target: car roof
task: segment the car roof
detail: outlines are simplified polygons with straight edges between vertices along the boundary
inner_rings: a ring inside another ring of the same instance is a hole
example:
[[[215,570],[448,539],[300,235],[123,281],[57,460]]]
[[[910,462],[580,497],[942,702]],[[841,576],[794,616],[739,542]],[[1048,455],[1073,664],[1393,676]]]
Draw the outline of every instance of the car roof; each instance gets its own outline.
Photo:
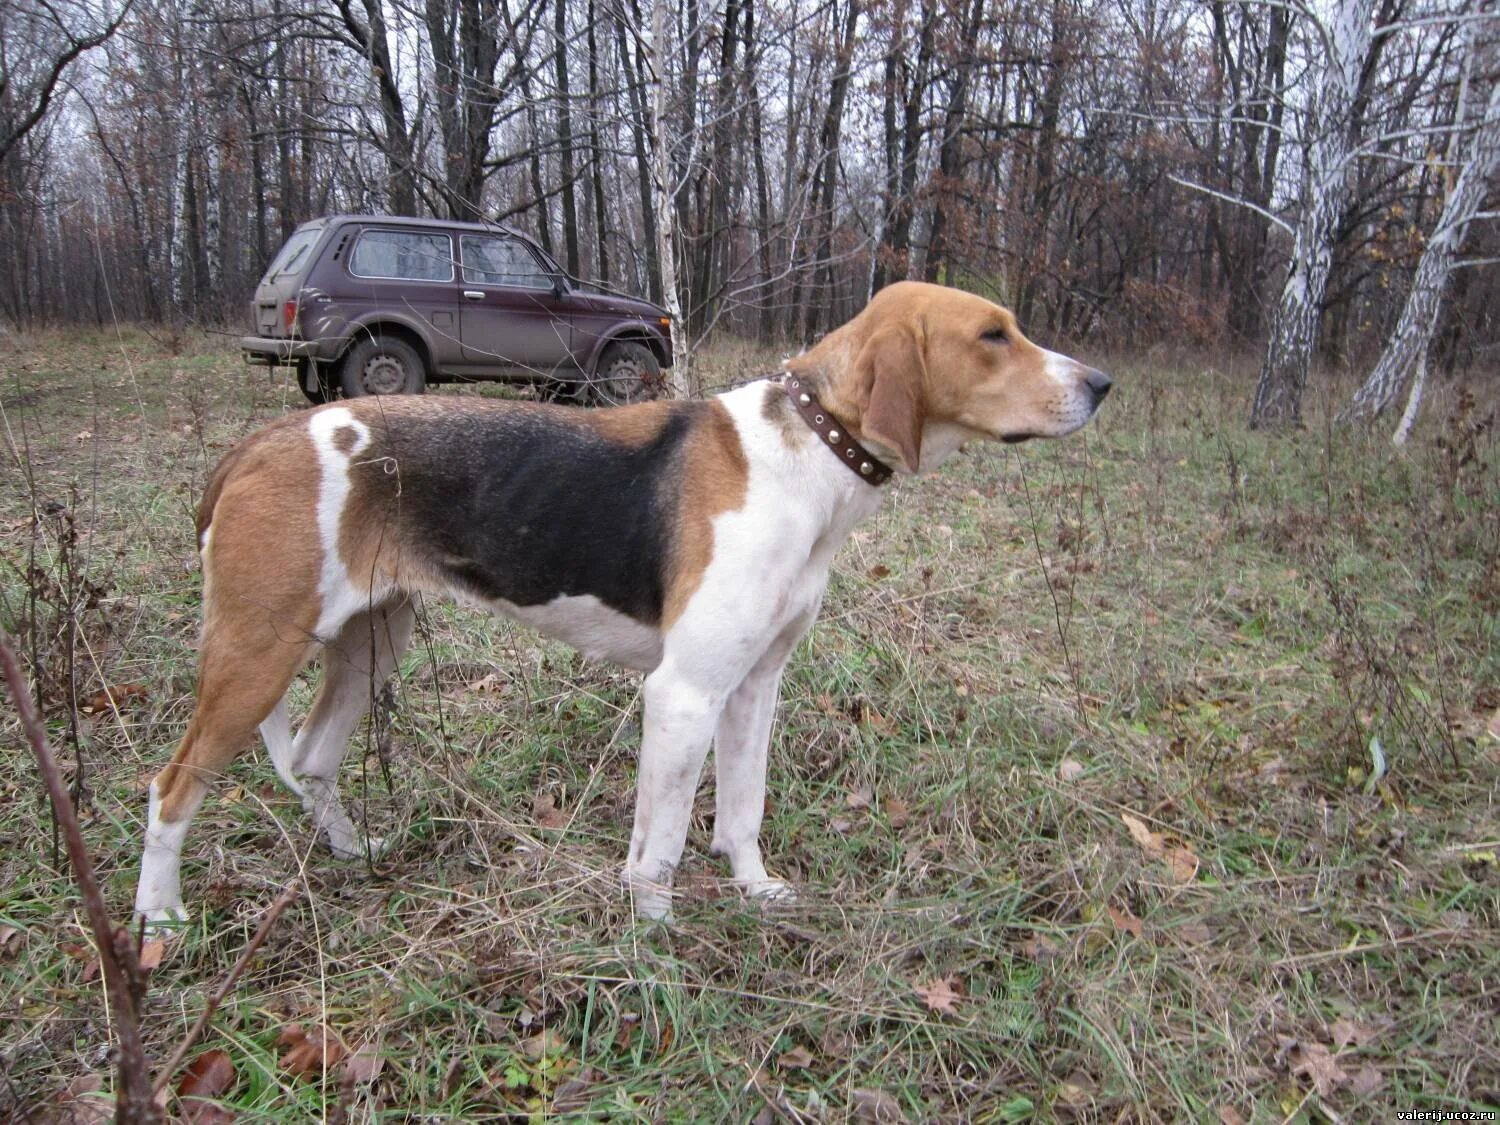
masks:
[[[426,228],[438,227],[476,233],[499,233],[516,236],[520,233],[513,228],[494,222],[474,222],[377,214],[335,214],[314,219],[302,225],[307,228],[316,225],[336,226],[359,223],[399,227]]]

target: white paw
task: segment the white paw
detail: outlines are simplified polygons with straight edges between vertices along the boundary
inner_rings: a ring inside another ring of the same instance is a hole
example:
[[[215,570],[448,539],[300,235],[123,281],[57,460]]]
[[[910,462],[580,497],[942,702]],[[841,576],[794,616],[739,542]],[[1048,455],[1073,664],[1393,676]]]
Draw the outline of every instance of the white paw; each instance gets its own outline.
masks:
[[[628,867],[622,872],[621,881],[631,900],[636,918],[645,921],[671,922],[673,892],[669,882],[650,879]],[[672,870],[671,865],[661,864],[668,877]]]
[[[181,900],[173,903],[149,907],[143,907],[138,904],[134,913],[135,919],[144,921],[144,932],[149,937],[165,937],[182,930],[189,921],[189,915]]]
[[[799,897],[797,890],[791,885],[780,880],[768,878],[745,884],[745,890],[750,897],[766,904],[785,905],[795,903]]]
[[[363,837],[358,836],[337,838],[330,833],[328,839],[330,849],[337,858],[345,860],[377,860],[390,848],[390,842],[384,837],[375,836]]]

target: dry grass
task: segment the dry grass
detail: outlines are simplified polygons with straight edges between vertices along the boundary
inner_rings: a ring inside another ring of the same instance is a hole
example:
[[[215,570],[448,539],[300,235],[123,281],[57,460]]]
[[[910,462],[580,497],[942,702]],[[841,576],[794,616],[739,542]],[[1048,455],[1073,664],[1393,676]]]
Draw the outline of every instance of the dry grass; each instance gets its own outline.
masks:
[[[190,836],[185,887],[196,921],[154,975],[147,1041],[164,1057],[287,882],[307,888],[215,1019],[203,1049],[225,1050],[238,1073],[222,1100],[248,1120],[493,1118],[874,1120],[897,1107],[910,1120],[1374,1120],[1404,1109],[1493,1108],[1500,1097],[1494,1014],[1497,949],[1497,742],[1483,727],[1499,706],[1500,517],[1493,433],[1445,387],[1409,454],[1361,431],[1266,437],[1242,429],[1247,379],[1195,365],[1133,366],[1084,440],[971,452],[932,480],[898,483],[887,508],[846,547],[819,626],[794,660],[773,749],[767,864],[808,890],[800,905],[763,916],[741,901],[709,858],[711,781],[700,797],[675,928],[634,928],[615,881],[628,836],[639,683],[502,622],[434,605],[401,673],[389,736],[361,736],[344,786],[370,827],[399,841],[375,870],[312,850],[305,822],[257,748],[227,777]],[[148,781],[184,725],[191,706],[197,581],[189,512],[208,470],[234,439],[301,402],[288,383],[244,370],[220,343],[54,334],[20,341],[0,389],[6,469],[0,483],[0,621],[34,644],[55,735],[69,744],[68,696],[86,700],[106,683],[140,685],[120,713],[78,719],[90,842],[118,915],[129,911]],[[0,732],[0,1115],[55,1114],[69,1083],[107,1075],[102,985],[89,975],[88,939],[10,710]],[[373,1080],[290,1074],[276,1040],[290,1022],[324,1027],[386,1060]],[[63,678],[58,507],[73,515],[77,686]],[[727,347],[710,359],[709,383],[767,367],[773,358]],[[916,992],[941,979],[962,995],[944,1013]],[[541,827],[538,797],[564,812],[565,827]],[[1378,736],[1390,771],[1372,778],[1371,739]]]

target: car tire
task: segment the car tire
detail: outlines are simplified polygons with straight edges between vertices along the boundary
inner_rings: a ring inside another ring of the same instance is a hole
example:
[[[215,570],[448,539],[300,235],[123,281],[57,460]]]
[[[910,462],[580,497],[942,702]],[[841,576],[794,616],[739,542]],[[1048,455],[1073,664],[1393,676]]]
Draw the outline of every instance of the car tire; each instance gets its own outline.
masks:
[[[659,359],[649,347],[633,341],[620,341],[609,345],[602,354],[589,381],[590,399],[597,405],[622,405],[659,398],[663,389],[662,367]]]
[[[419,394],[426,390],[427,374],[424,362],[415,348],[399,338],[379,335],[366,336],[358,340],[345,356],[341,368],[341,383],[344,397],[351,398],[374,394]]]

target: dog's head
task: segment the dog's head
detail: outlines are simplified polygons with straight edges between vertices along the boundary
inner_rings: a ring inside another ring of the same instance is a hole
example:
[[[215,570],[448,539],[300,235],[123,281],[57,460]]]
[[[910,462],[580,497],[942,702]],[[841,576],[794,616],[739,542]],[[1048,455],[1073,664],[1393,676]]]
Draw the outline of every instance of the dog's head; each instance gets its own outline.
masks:
[[[986,438],[1012,442],[1070,434],[1088,422],[1112,384],[1108,376],[1075,360],[1036,346],[1021,333],[1012,312],[979,296],[943,286],[902,281],[879,291],[856,318],[786,365],[815,383],[825,404],[868,443],[883,448],[911,473],[932,468],[967,439]]]

